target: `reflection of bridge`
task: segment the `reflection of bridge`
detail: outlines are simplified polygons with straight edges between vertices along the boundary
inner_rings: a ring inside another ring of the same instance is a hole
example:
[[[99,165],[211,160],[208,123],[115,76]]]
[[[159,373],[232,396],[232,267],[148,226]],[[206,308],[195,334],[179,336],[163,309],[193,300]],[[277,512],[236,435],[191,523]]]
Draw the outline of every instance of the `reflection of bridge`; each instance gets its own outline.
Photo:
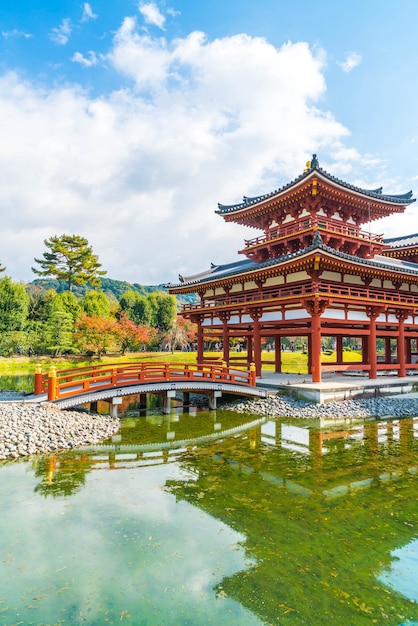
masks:
[[[164,396],[163,413],[170,413],[170,402],[178,392],[182,392],[184,401],[188,403],[190,392],[208,395],[210,409],[216,409],[216,401],[223,393],[249,396],[266,397],[267,392],[256,387],[255,369],[253,365],[247,370],[230,370],[226,365],[219,364],[136,363],[125,363],[98,365],[57,371],[55,367],[51,367],[47,375],[41,373],[41,366],[37,366],[35,374],[35,398],[40,400],[47,399],[64,408],[86,403],[93,403],[104,399],[111,403],[111,411],[116,415],[118,406],[121,402],[121,396],[140,394],[141,404],[146,408],[146,394],[158,394]]]

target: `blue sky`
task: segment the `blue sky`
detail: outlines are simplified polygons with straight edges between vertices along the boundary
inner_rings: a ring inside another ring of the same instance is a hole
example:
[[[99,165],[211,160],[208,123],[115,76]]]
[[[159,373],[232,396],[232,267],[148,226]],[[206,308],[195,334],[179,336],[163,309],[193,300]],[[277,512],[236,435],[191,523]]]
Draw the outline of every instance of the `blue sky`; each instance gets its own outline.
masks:
[[[349,2],[322,0],[201,0],[92,2],[3,0],[0,7],[0,205],[3,239],[0,261],[15,280],[32,281],[33,259],[42,255],[44,238],[65,233],[86,236],[110,277],[149,285],[177,280],[177,274],[189,275],[207,268],[210,263],[231,262],[251,231],[224,222],[215,212],[218,203],[238,202],[242,196],[269,192],[299,175],[314,151],[324,169],[348,182],[367,188],[383,187],[386,193],[402,193],[412,188],[417,196],[418,83],[417,79],[418,55],[414,26],[418,20],[418,3],[414,0],[353,0]],[[395,236],[418,231],[417,209],[413,204],[402,218],[389,218],[372,224],[372,232]]]

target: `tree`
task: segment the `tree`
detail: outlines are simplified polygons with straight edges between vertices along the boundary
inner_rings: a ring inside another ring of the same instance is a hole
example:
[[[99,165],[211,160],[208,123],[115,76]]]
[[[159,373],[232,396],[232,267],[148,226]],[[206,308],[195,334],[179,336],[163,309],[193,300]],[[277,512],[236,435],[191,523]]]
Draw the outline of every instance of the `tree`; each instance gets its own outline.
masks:
[[[96,353],[99,358],[112,346],[118,341],[118,323],[116,320],[98,316],[89,316],[83,313],[77,321],[75,325],[75,338],[80,348],[88,352]]]
[[[146,344],[151,340],[152,330],[147,328],[143,325],[137,325],[124,314],[121,314],[118,324],[118,336],[122,354],[125,354],[126,350],[138,348],[142,344]]]
[[[151,307],[151,326],[158,329],[161,332],[167,332],[171,327],[176,317],[177,305],[176,298],[172,295],[168,295],[161,292],[159,293],[152,293],[148,296],[148,300]]]
[[[61,307],[54,307],[51,313],[47,323],[44,327],[44,339],[45,343],[44,350],[51,352],[56,356],[73,350],[74,341],[73,340],[73,320],[71,314]]]
[[[6,276],[0,279],[0,332],[11,331],[19,331],[25,328],[29,307],[29,298],[23,284],[13,282],[10,277]]]
[[[0,263],[0,273],[4,272],[6,268]]]
[[[59,280],[65,280],[67,283],[68,291],[72,291],[73,285],[84,285],[88,282],[95,287],[99,287],[101,283],[99,276],[107,274],[105,271],[100,270],[101,265],[98,260],[98,256],[94,254],[86,239],[77,235],[68,235],[64,234],[60,236],[53,236],[43,242],[49,250],[43,253],[43,259],[35,259],[42,269],[32,268],[32,271],[39,276],[53,276]]]
[[[119,303],[122,313],[125,313],[127,317],[138,325],[149,325],[151,318],[151,309],[149,301],[147,297],[133,290],[127,290],[122,296]]]
[[[67,352],[72,351],[74,347],[74,340],[73,335],[74,323],[81,313],[82,309],[75,295],[68,291],[57,294],[54,290],[50,290],[47,295],[47,300],[44,311],[43,332],[44,350],[53,352],[55,356]]]
[[[164,342],[169,344],[172,352],[179,348],[182,350],[190,350],[190,344],[197,339],[197,325],[185,319],[178,315],[168,332],[164,336]]]
[[[85,295],[81,300],[80,304],[85,313],[90,316],[99,316],[109,318],[111,314],[110,302],[107,296],[103,292],[93,291],[88,291]]]

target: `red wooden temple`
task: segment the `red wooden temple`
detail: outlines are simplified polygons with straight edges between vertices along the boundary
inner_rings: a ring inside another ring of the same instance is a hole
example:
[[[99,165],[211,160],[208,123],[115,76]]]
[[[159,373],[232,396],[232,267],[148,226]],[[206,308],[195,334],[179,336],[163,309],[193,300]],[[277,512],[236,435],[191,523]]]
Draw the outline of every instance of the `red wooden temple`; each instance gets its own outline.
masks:
[[[292,182],[270,193],[255,197],[244,197],[242,203],[226,206],[219,203],[217,212],[225,220],[258,229],[261,235],[246,241],[241,253],[245,258],[226,265],[212,265],[208,271],[180,279],[180,283],[168,285],[171,294],[198,294],[199,303],[183,306],[182,315],[198,324],[198,362],[204,362],[205,338],[217,338],[222,346],[224,362],[231,365],[230,344],[242,337],[246,344],[248,364],[254,361],[258,377],[262,368],[262,347],[268,338],[274,345],[275,371],[281,372],[283,339],[291,339],[307,345],[309,371],[313,382],[320,382],[324,371],[361,370],[374,380],[379,371],[396,373],[401,377],[418,367],[418,235],[387,239],[364,228],[370,222],[405,210],[414,200],[411,192],[401,195],[385,195],[380,189],[364,190],[336,178],[320,168],[315,154],[304,172]],[[362,362],[348,364],[343,357],[344,337],[361,348]],[[321,363],[321,339],[332,336],[335,347],[336,363]],[[377,345],[384,348],[378,354]]]

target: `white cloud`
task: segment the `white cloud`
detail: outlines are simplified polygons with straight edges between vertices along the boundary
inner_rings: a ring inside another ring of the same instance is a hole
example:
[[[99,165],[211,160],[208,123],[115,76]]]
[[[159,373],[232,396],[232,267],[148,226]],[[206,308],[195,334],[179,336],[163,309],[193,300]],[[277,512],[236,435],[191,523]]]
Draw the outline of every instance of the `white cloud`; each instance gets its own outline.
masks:
[[[98,65],[98,57],[94,51],[88,51],[87,56],[83,56],[80,52],[76,52],[71,58],[72,61],[78,63],[84,67],[92,67]]]
[[[43,240],[55,234],[74,233],[86,236],[110,277],[148,284],[176,281],[178,274],[188,275],[206,269],[210,263],[230,262],[253,231],[225,223],[215,212],[218,203],[239,202],[242,196],[271,191],[302,172],[311,153],[316,152],[321,162],[341,153],[342,140],[349,132],[320,106],[326,87],[321,56],[314,56],[307,43],[288,43],[277,49],[263,39],[241,35],[208,41],[204,34],[195,32],[183,39],[168,40],[139,35],[135,20],[129,17],[116,34],[106,61],[133,86],[96,98],[76,87],[41,89],[12,74],[0,77],[0,119],[4,121],[0,146],[0,207],[2,223],[2,246],[0,260],[14,279],[32,280],[31,266],[44,250]],[[74,55],[73,60],[86,66],[97,58],[91,51],[88,56]],[[344,158],[362,163],[357,153],[345,153]]]
[[[97,18],[98,16],[94,13],[90,4],[88,3],[84,3],[83,7],[83,11],[82,20],[83,22],[87,21],[91,19],[93,20]]]
[[[64,45],[68,43],[70,36],[72,32],[72,21],[68,18],[64,18],[59,27],[53,28],[49,35],[51,40],[55,43],[60,45]]]
[[[362,57],[360,54],[353,52],[348,52],[344,61],[336,63],[341,67],[344,72],[348,73],[358,66],[362,61]]]
[[[165,19],[164,15],[160,11],[156,4],[152,2],[146,3],[140,2],[138,8],[139,11],[142,15],[146,23],[156,26],[161,29],[164,29]]]
[[[18,38],[22,37],[27,39],[32,37],[32,35],[23,31],[16,29],[14,29],[10,31],[2,31],[2,37],[6,39],[14,38]]]

